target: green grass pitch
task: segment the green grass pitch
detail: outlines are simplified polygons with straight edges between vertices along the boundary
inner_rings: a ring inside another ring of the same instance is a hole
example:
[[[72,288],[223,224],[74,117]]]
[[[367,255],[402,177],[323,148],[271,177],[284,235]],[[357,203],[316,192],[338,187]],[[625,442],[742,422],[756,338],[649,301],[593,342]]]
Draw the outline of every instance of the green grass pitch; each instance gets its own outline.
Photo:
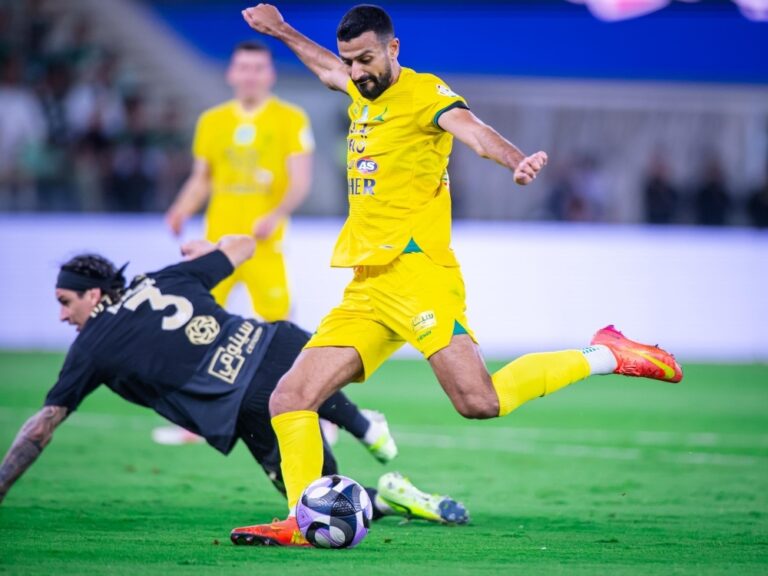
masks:
[[[353,574],[357,575],[466,574],[643,574],[768,574],[768,366],[686,365],[686,380],[679,386],[615,377],[594,378],[529,404],[507,418],[490,422],[466,421],[455,414],[424,362],[391,360],[368,383],[347,388],[358,404],[386,412],[402,452],[391,466],[378,465],[353,439],[343,436],[335,449],[344,473],[364,483],[374,483],[383,471],[397,469],[409,475],[418,485],[463,499],[473,515],[470,526],[450,528],[388,518],[376,524],[360,548],[345,551],[236,547],[227,540],[230,528],[283,516],[285,505],[241,445],[227,459],[206,446],[163,447],[151,443],[150,430],[162,420],[100,388],[57,432],[51,445],[0,505],[0,574]],[[0,453],[7,449],[21,424],[39,407],[64,358],[60,354],[0,353]]]

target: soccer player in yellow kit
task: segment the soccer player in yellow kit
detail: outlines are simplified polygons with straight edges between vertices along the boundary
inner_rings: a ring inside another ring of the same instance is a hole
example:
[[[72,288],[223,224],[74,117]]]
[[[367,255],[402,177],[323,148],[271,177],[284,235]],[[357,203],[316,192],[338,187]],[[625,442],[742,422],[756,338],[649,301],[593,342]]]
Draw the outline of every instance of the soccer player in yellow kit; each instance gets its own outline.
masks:
[[[386,11],[371,5],[355,6],[343,18],[336,31],[340,59],[293,29],[273,6],[262,4],[242,12],[251,28],[282,40],[326,86],[349,94],[348,175],[349,215],[336,244],[331,265],[354,268],[354,277],[346,289],[342,302],[323,319],[317,331],[272,394],[270,409],[282,456],[282,466],[290,507],[294,507],[303,489],[321,474],[322,443],[317,423],[317,408],[328,396],[351,381],[367,379],[387,357],[407,341],[427,358],[440,384],[459,413],[468,418],[489,418],[506,415],[530,399],[550,394],[589,375],[615,373],[678,382],[682,377],[681,368],[670,354],[658,348],[631,341],[611,326],[598,331],[588,348],[524,355],[489,375],[466,317],[464,286],[458,264],[450,245],[450,202],[447,164],[454,136],[478,153],[511,169],[517,185],[529,184],[548,161],[543,151],[527,156],[469,111],[467,103],[439,78],[399,66],[399,44]],[[298,531],[292,509],[285,521],[236,529],[254,536],[252,543],[272,543],[275,534]]]
[[[274,96],[272,92],[276,77],[270,51],[264,44],[251,41],[236,45],[227,73],[227,79],[234,92],[234,99],[205,111],[198,121],[193,144],[194,168],[165,218],[173,233],[178,235],[187,219],[199,210],[210,196],[206,217],[206,239],[215,243],[226,234],[247,234],[256,237],[257,245],[254,256],[211,291],[217,302],[223,307],[231,290],[237,282],[243,282],[248,290],[255,313],[264,320],[270,322],[287,319],[291,310],[282,245],[288,217],[301,203],[309,192],[314,144],[309,119],[303,110]]]

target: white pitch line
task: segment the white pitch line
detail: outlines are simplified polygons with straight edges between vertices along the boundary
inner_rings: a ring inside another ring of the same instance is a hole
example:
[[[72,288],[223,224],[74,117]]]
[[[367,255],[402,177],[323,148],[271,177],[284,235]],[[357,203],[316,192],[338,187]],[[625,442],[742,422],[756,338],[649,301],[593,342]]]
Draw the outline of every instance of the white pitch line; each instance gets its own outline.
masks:
[[[477,453],[483,451],[490,452],[561,457],[628,461],[633,460],[647,460],[681,464],[713,465],[735,467],[768,466],[768,457],[717,452],[695,452],[684,450],[659,450],[648,448],[591,445],[572,443],[555,443],[524,440],[513,440],[501,442],[491,437],[460,436],[403,432],[395,428],[393,433],[398,445],[434,449],[465,450]]]
[[[529,428],[469,425],[465,426],[435,426],[406,425],[398,427],[398,431],[443,434],[461,436],[465,435],[482,436],[483,438],[509,441],[532,440],[543,442],[565,442],[605,444],[630,444],[640,446],[652,446],[719,447],[768,448],[768,434],[742,434],[711,432],[636,431],[628,430],[602,429],[575,429],[543,427],[539,428]]]
[[[398,445],[420,448],[551,456],[557,457],[631,461],[647,460],[671,463],[739,467],[768,466],[768,456],[669,449],[673,446],[761,448],[768,444],[768,435],[723,434],[714,432],[685,433],[661,431],[619,431],[604,429],[526,428],[509,428],[474,426],[425,426],[404,425],[391,427]],[[134,430],[149,430],[165,421],[160,417],[148,411],[145,415],[115,415],[91,412],[76,412],[66,421],[68,427],[105,430],[127,429]],[[16,408],[0,407],[0,421],[22,421],[36,412],[39,408]]]

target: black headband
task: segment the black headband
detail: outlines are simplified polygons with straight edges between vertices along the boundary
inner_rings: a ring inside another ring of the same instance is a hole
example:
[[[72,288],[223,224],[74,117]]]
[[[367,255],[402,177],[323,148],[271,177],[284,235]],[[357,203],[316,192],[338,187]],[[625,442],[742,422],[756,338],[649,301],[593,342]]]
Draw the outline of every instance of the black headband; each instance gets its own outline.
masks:
[[[76,291],[80,292],[95,288],[99,288],[104,292],[124,285],[123,273],[129,263],[126,263],[110,277],[104,278],[94,278],[72,271],[64,269],[60,269],[57,279],[56,288]]]

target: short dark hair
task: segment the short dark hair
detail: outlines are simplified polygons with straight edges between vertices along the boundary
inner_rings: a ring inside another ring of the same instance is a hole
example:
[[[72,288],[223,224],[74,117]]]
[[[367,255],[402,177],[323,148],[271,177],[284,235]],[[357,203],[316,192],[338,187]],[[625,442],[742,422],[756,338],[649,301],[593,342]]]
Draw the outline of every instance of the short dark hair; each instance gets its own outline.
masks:
[[[65,270],[71,272],[90,278],[101,280],[111,279],[112,281],[107,289],[103,290],[104,295],[108,296],[112,303],[117,302],[125,291],[126,280],[121,270],[118,271],[114,264],[109,260],[98,254],[87,253],[75,256],[65,263],[60,266],[61,270]],[[78,291],[78,295],[82,296],[83,291]]]
[[[358,37],[366,32],[371,31],[375,33],[379,40],[383,42],[388,40],[394,36],[394,29],[392,21],[387,12],[379,6],[367,4],[361,4],[350,9],[343,17],[337,28],[337,39],[346,42]]]
[[[264,52],[271,56],[272,52],[268,45],[260,41],[256,40],[246,40],[238,43],[233,49],[232,54],[233,55],[239,51],[258,52]]]

